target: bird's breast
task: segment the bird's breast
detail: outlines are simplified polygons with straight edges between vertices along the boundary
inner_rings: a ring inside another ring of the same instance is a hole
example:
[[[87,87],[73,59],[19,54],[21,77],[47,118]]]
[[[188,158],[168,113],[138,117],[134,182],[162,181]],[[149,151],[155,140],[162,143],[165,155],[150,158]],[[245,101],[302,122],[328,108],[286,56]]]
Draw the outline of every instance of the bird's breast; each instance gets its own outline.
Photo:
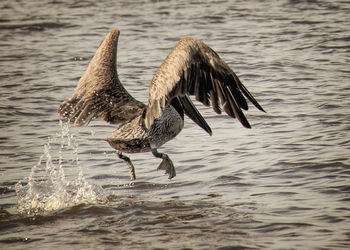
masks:
[[[162,116],[155,120],[149,131],[151,141],[151,147],[157,148],[178,135],[184,126],[184,120],[179,114],[171,105],[167,105],[163,112]]]

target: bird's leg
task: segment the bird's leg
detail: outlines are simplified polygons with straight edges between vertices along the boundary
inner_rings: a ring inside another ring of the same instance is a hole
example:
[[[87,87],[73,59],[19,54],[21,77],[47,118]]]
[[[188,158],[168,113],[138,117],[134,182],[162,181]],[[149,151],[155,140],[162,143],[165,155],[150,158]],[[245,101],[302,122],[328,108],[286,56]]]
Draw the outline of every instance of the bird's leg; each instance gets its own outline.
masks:
[[[169,179],[171,179],[176,176],[176,172],[173,164],[171,160],[167,154],[163,153],[159,153],[156,148],[154,148],[152,150],[152,154],[156,157],[158,158],[162,158],[163,159],[158,168],[158,170],[165,170],[167,175],[169,175]]]
[[[135,169],[129,157],[128,157],[124,155],[123,155],[121,151],[117,151],[117,153],[118,157],[126,162],[130,170],[130,177],[131,181],[134,181],[136,179],[135,170]]]

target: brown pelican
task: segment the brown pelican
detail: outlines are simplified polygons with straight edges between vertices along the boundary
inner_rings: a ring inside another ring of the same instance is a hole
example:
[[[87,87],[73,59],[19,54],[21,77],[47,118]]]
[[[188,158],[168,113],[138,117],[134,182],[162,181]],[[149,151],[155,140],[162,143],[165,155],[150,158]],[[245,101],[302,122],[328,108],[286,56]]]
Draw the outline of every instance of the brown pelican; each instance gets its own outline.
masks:
[[[168,155],[157,151],[159,147],[179,134],[184,125],[184,113],[208,133],[212,134],[211,129],[192,102],[188,95],[194,95],[196,99],[206,106],[212,106],[214,111],[220,115],[222,109],[231,117],[238,119],[244,127],[251,128],[249,123],[241,109],[247,110],[248,106],[245,97],[249,100],[260,110],[264,111],[255,99],[231,69],[218,55],[215,51],[199,40],[189,37],[182,38],[175,46],[163,62],[153,77],[149,89],[149,97],[147,105],[133,98],[123,86],[118,77],[117,70],[117,44],[120,31],[114,28],[105,38],[90,62],[86,71],[79,81],[72,97],[61,104],[58,111],[61,116],[77,126],[88,124],[92,119],[100,119],[112,124],[120,124],[119,128],[113,132],[112,137],[106,139],[113,148],[117,150],[118,157],[126,162],[130,169],[131,180],[136,179],[134,167],[129,158],[122,153],[152,152],[155,157],[162,158],[162,161],[158,168],[166,171],[170,179],[176,175],[174,166]]]

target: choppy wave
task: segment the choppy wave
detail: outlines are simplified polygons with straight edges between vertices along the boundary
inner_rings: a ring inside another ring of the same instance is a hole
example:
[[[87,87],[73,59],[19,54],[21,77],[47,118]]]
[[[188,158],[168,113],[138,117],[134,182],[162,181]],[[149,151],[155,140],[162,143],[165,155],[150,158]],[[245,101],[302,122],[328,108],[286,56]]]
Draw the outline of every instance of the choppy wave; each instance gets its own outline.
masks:
[[[58,1],[46,0],[16,1],[0,1],[0,222],[0,249],[54,249],[58,246],[71,249],[128,249],[167,248],[182,249],[350,249],[350,197],[350,149],[349,52],[350,2],[343,0],[308,1],[304,0],[258,1],[184,1],[127,0],[109,1]],[[57,106],[71,95],[79,79],[104,36],[113,28],[119,28],[121,32],[118,48],[118,73],[127,90],[136,98],[146,103],[149,83],[155,71],[180,37],[189,35],[201,39],[213,48],[237,74],[267,112],[263,114],[252,108],[245,113],[252,125],[252,130],[244,130],[237,121],[223,115],[218,116],[211,109],[194,102],[213,130],[213,136],[209,137],[189,119],[185,119],[185,129],[174,139],[158,150],[169,154],[175,165],[177,177],[169,181],[162,171],[156,170],[160,162],[149,153],[131,155],[139,179],[130,186],[129,170],[106,142],[89,139],[109,137],[115,127],[99,121],[93,121],[86,127],[77,128],[58,123]]]

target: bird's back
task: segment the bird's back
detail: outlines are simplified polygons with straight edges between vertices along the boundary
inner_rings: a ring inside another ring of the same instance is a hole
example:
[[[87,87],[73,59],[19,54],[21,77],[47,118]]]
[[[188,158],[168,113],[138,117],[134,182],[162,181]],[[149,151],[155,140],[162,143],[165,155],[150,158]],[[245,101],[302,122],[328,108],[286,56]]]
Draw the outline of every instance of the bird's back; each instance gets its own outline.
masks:
[[[137,117],[130,121],[122,125],[116,130],[113,132],[112,137],[107,139],[111,146],[117,150],[124,152],[131,153],[144,152],[151,151],[152,148],[157,148],[161,146],[178,135],[184,127],[184,123],[183,118],[171,105],[167,105],[161,117],[155,120],[153,124],[150,129],[146,129],[142,122],[142,116]]]

